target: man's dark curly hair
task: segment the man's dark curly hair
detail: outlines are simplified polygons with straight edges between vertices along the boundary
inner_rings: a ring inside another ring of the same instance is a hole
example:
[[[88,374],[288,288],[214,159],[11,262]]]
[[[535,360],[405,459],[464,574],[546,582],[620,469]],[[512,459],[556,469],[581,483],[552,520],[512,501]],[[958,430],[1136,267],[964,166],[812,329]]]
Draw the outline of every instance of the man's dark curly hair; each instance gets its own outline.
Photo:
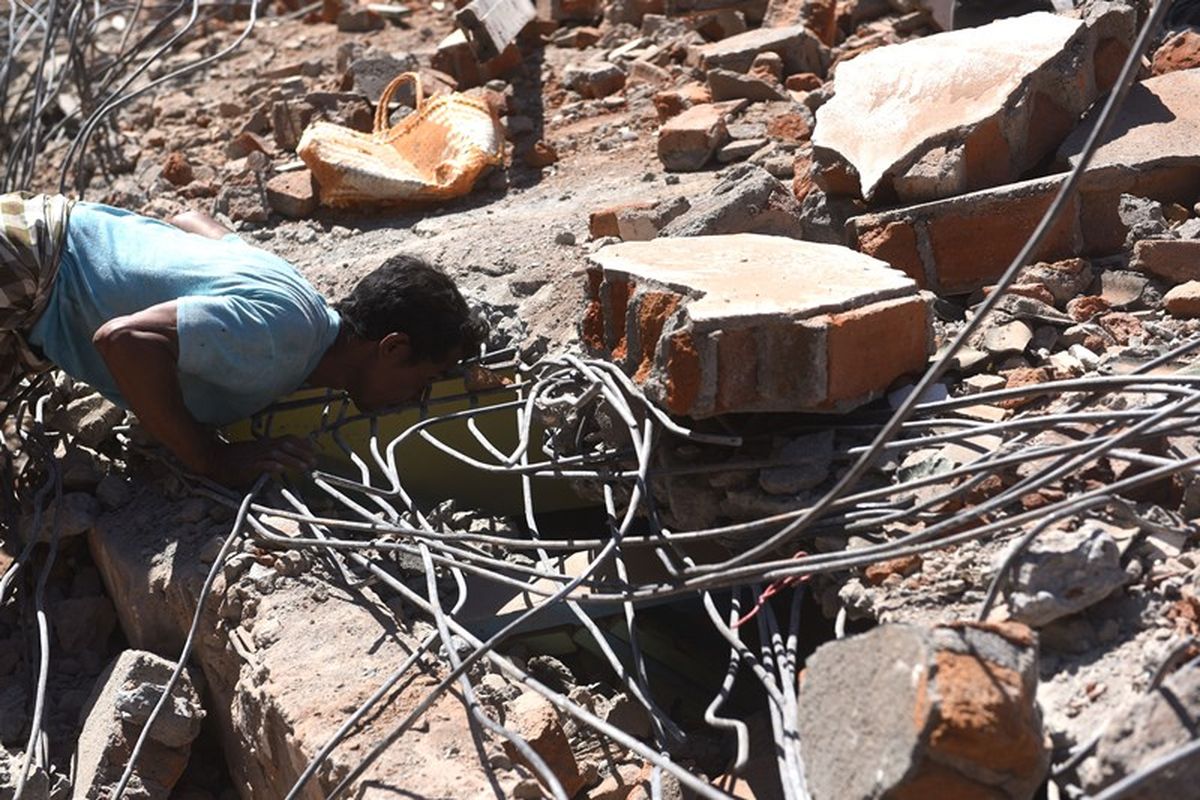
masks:
[[[476,355],[487,334],[487,325],[473,315],[453,281],[444,273],[419,258],[397,254],[363,278],[347,297],[334,304],[345,329],[362,339],[378,341],[390,333],[403,333],[408,335],[413,360],[441,362],[457,349],[465,357]]]

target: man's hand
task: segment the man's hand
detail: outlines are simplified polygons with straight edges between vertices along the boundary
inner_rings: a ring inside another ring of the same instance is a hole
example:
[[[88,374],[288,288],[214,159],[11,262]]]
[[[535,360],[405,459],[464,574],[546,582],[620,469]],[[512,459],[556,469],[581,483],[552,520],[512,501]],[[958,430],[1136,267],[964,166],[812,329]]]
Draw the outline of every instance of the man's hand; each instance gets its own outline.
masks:
[[[315,457],[308,441],[292,436],[279,438],[229,443],[215,442],[206,456],[203,471],[206,477],[230,486],[243,486],[251,484],[263,473],[276,474],[291,470],[306,470],[315,466]]]

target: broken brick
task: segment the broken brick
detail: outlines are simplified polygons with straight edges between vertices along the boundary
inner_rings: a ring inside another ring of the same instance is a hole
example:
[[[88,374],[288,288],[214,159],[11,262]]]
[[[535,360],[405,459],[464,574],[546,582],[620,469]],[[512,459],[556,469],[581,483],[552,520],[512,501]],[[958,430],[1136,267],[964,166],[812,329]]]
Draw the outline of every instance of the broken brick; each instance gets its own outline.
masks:
[[[668,171],[695,171],[704,167],[712,157],[718,148],[728,140],[727,118],[745,101],[733,101],[731,103],[695,105],[670,119],[658,130],[657,151],[659,159]]]
[[[664,122],[680,114],[692,106],[711,103],[712,97],[707,85],[695,82],[674,89],[661,91],[655,94],[652,99],[656,109],[660,122]]]
[[[869,632],[822,645],[808,660],[800,688],[799,727],[809,789],[815,797],[977,798],[1032,797],[1050,765],[1036,698],[1038,679],[1037,645],[1027,628],[1009,622],[1004,627],[982,624],[929,627],[893,624],[880,626]],[[870,770],[845,769],[847,763],[871,763]]]
[[[272,209],[282,216],[292,219],[306,218],[316,211],[318,204],[316,186],[311,172],[306,168],[276,175],[269,180],[265,186],[268,201]]]
[[[175,186],[183,186],[191,183],[194,178],[193,168],[187,159],[182,153],[176,151],[169,154],[163,164],[161,176]]]

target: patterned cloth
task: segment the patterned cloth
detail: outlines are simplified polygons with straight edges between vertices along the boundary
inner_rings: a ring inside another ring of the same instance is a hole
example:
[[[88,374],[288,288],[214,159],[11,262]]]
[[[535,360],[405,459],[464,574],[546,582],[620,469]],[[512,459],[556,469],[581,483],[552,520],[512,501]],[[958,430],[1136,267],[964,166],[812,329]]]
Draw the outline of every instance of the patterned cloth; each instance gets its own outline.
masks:
[[[29,347],[25,336],[47,306],[53,288],[72,202],[60,195],[35,195],[17,193],[0,195],[0,398],[7,398],[21,378],[27,374],[44,371],[52,365]]]

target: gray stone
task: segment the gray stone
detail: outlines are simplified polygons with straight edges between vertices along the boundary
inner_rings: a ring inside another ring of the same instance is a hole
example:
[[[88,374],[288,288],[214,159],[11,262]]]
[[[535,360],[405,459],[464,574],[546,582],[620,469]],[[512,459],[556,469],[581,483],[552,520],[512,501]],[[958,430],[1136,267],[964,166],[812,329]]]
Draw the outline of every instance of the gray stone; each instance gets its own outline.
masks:
[[[906,625],[883,625],[869,632],[822,645],[807,661],[799,698],[799,731],[808,787],[814,800],[846,798],[925,797],[931,787],[954,786],[946,796],[1031,799],[1049,765],[1036,703],[1037,661],[1035,640],[1022,625],[1000,627],[963,625],[929,628]]]
[[[1080,611],[1098,602],[1126,583],[1127,575],[1121,566],[1118,545],[1111,535],[1101,527],[1088,524],[1075,531],[1051,530],[1042,533],[1017,560],[1007,589],[1007,602],[1011,618],[1030,625],[1039,626]]]
[[[305,129],[315,116],[315,109],[304,100],[300,99],[274,101],[271,107],[271,122],[272,132],[277,145],[283,150],[291,152],[295,150]]]
[[[99,678],[85,708],[83,726],[76,749],[77,769],[73,800],[97,800],[110,794],[120,778],[139,735],[173,670],[173,665],[160,657],[144,651],[128,650],[119,655]],[[185,670],[151,730],[129,786],[130,795],[149,800],[166,800],[187,762],[191,743],[199,733],[205,714],[194,682]]]
[[[418,70],[421,62],[411,53],[393,54],[375,51],[363,57],[352,61],[347,68],[342,80],[343,89],[354,92],[365,97],[372,104],[378,103],[384,90],[390,82],[401,74]],[[413,104],[413,91],[410,85],[395,94],[395,102]]]
[[[1182,240],[1200,240],[1200,218],[1192,218],[1184,222],[1175,229],[1175,234]]]
[[[1125,777],[1141,771],[1157,760],[1194,741],[1194,720],[1200,717],[1200,669],[1179,669],[1165,679],[1159,687],[1138,698],[1124,708],[1114,709],[1110,723],[1103,731],[1092,755],[1080,765],[1079,773],[1084,791],[1091,797]],[[1153,773],[1135,792],[1121,795],[1129,800],[1194,797],[1200,780],[1200,755],[1195,754],[1169,769]]]
[[[568,66],[563,73],[563,85],[577,92],[585,98],[603,98],[618,91],[625,85],[625,74],[614,62],[596,61],[582,64]]]
[[[337,29],[342,32],[357,33],[364,33],[382,29],[385,25],[384,18],[367,8],[351,8],[341,11],[338,15],[336,21]]]
[[[0,800],[14,800],[17,782],[22,765],[22,759],[19,754],[11,754],[4,748],[0,746]],[[22,800],[49,800],[51,796],[48,776],[41,768],[33,766],[22,790]]]
[[[819,433],[798,437],[789,441],[780,448],[777,458],[787,465],[760,470],[759,485],[766,493],[780,495],[793,495],[820,485],[828,477],[832,463],[834,435],[832,431],[823,431]]]
[[[727,144],[719,149],[716,154],[716,158],[719,163],[730,163],[745,160],[770,142],[766,139],[738,139]]]
[[[1125,243],[1127,249],[1132,248],[1139,240],[1148,239],[1173,238],[1173,234],[1164,215],[1162,204],[1155,200],[1122,193],[1118,206],[1118,214],[1122,223],[1128,230]]]
[[[95,448],[112,434],[113,428],[124,420],[125,412],[98,393],[92,393],[71,400],[58,412],[53,415],[51,421],[54,426],[66,432],[72,433],[79,444],[91,448]]]
[[[53,608],[52,618],[55,635],[60,646],[66,653],[78,653],[88,651],[102,651],[116,625],[116,614],[109,597],[102,595],[67,598],[56,603]]]
[[[707,82],[713,101],[721,101],[735,99],[746,99],[757,102],[786,100],[790,99],[785,89],[777,82],[772,82],[753,75],[744,74],[725,69],[713,69],[708,72]]]
[[[751,164],[742,164],[730,169],[722,181],[714,186],[707,195],[696,198],[688,211],[667,225],[660,233],[664,236],[693,236],[740,233],[756,233],[778,235],[801,238],[800,207],[790,189],[759,166]]]
[[[131,490],[127,482],[120,476],[110,473],[100,480],[95,489],[95,496],[106,510],[112,510],[118,508],[128,502],[132,494]]]

